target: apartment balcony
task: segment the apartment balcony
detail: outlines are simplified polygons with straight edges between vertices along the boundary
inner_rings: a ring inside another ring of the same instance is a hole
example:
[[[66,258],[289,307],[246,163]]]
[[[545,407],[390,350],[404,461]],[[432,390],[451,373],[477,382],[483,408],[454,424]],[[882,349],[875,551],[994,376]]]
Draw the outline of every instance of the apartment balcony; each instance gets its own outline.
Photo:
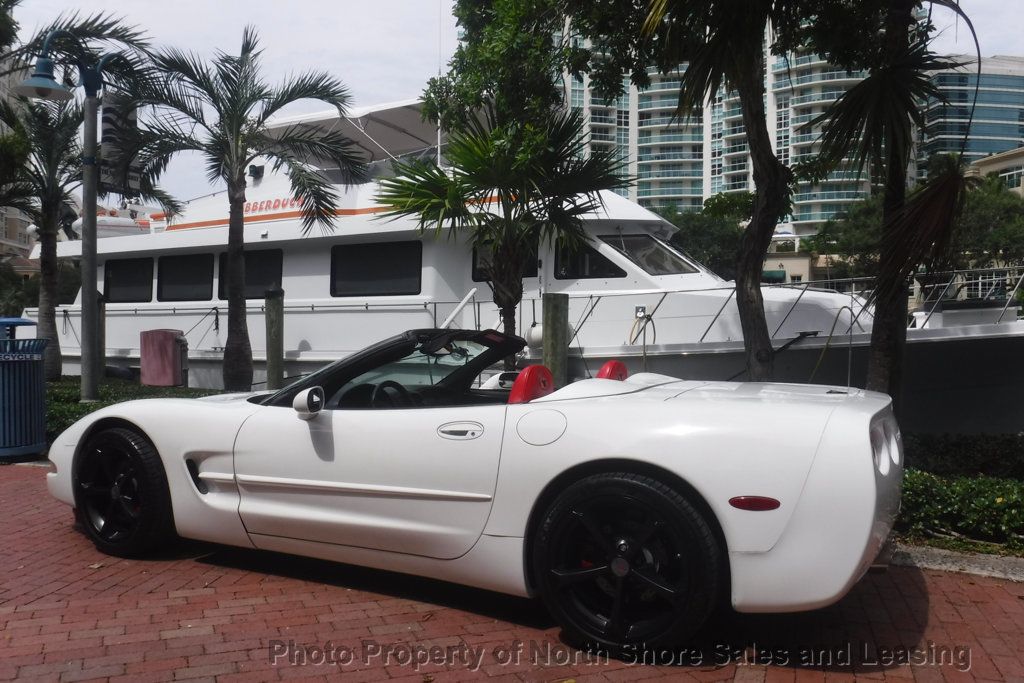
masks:
[[[852,72],[842,71],[828,71],[826,72],[814,73],[808,74],[791,79],[782,79],[773,83],[773,91],[788,89],[798,86],[817,83],[830,82],[844,82],[855,83],[861,80],[867,76],[867,71],[856,71]]]
[[[749,190],[749,184],[745,178],[742,180],[738,180],[729,182],[723,184],[722,189],[727,192],[730,191]]]
[[[609,133],[593,131],[590,136],[591,142],[604,142],[615,143],[615,133]]]
[[[658,91],[673,90],[678,92],[681,87],[681,81],[677,80],[672,80],[668,81],[664,81],[653,83],[648,87],[640,91],[641,94]]]
[[[795,57],[788,60],[782,57],[777,57],[772,68],[773,72],[785,72],[800,67],[815,64],[827,64],[826,60],[822,57],[818,55],[806,55]]]
[[[813,144],[820,141],[820,133],[810,133],[812,134],[798,135],[790,136],[790,145],[798,145]]]
[[[702,189],[698,189],[675,187],[661,187],[659,188],[637,189],[637,197],[652,198],[671,198],[675,197],[684,198],[697,198],[702,197]]]
[[[746,155],[749,151],[747,146],[745,143],[740,145],[733,145],[723,148],[723,157],[739,155]]]
[[[740,173],[746,174],[749,170],[745,159],[741,164],[731,164],[723,166],[722,170],[722,174],[725,175]]]
[[[745,128],[742,124],[737,126],[733,126],[723,129],[723,138],[730,138],[743,137],[747,134]]]
[[[700,119],[695,117],[669,115],[657,115],[646,119],[640,119],[638,122],[638,128],[662,127],[673,126],[697,126],[695,131],[692,127],[690,132],[701,132]]]
[[[652,163],[685,160],[703,160],[703,155],[699,152],[658,152],[638,153],[637,158],[638,162],[647,162]]]
[[[723,115],[723,119],[742,118],[742,109],[739,107],[732,107],[724,110]]]
[[[676,142],[702,142],[704,138],[703,134],[683,133],[669,133],[667,134],[643,136],[638,138],[638,145],[642,146],[661,143]]]
[[[590,121],[591,125],[605,125],[616,126],[616,119],[617,118],[603,114],[592,114],[590,117]]]
[[[678,99],[675,97],[663,97],[655,99],[640,99],[638,102],[638,110],[642,111],[651,110],[676,110],[678,106]]]
[[[792,107],[818,103],[832,102],[842,96],[846,92],[841,90],[834,90],[793,97],[790,100],[790,106]]]
[[[702,178],[704,174],[702,168],[680,169],[667,169],[654,167],[649,169],[645,168],[640,170],[637,175],[637,179],[667,179],[690,178]]]
[[[798,204],[827,201],[858,201],[868,198],[868,193],[861,191],[819,191],[817,192],[811,192],[794,194],[792,197],[793,202]]]
[[[799,223],[822,222],[827,221],[834,218],[840,212],[807,212],[792,214],[791,221],[793,223]]]

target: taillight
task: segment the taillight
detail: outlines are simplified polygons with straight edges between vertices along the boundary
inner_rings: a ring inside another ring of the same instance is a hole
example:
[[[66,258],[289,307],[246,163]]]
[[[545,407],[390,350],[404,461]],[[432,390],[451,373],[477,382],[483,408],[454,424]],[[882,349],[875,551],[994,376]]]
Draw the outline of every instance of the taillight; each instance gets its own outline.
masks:
[[[890,467],[894,461],[894,457],[891,453],[892,445],[886,424],[881,421],[872,424],[870,431],[870,438],[874,463],[879,472],[884,476],[888,474]]]

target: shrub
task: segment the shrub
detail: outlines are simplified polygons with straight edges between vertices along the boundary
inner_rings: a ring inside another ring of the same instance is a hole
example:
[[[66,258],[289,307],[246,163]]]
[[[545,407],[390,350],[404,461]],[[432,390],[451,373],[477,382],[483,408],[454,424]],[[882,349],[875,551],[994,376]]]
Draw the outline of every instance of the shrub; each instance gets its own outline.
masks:
[[[945,536],[1024,547],[1024,485],[1020,481],[983,476],[947,478],[909,468],[905,473],[901,514],[896,529],[914,536]]]
[[[911,468],[944,476],[969,476],[980,475],[1024,481],[1024,435],[1016,434],[990,435],[932,435],[904,434],[906,465]]]
[[[46,396],[46,432],[47,442],[51,443],[62,432],[87,414],[106,406],[125,401],[144,398],[174,397],[191,398],[219,393],[214,390],[195,389],[172,387],[154,387],[142,386],[130,381],[110,378],[101,383],[99,389],[99,401],[94,403],[80,403],[80,381],[78,377],[64,377],[59,380],[47,383]]]

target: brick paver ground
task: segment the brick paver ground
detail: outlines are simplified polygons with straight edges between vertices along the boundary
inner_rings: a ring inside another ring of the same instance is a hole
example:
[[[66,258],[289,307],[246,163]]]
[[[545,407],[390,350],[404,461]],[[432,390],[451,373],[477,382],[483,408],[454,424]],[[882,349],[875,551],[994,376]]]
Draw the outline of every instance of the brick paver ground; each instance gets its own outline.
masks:
[[[49,498],[40,467],[2,466],[0,480],[0,680],[109,681],[217,680],[222,682],[291,679],[369,681],[390,678],[421,683],[472,679],[614,681],[667,677],[680,680],[809,681],[854,678],[918,680],[1024,680],[1024,584],[902,567],[866,577],[839,605],[812,613],[776,616],[725,615],[717,618],[690,651],[678,653],[676,665],[626,662],[589,657],[561,643],[558,629],[537,603],[424,579],[293,557],[186,543],[164,557],[142,562],[105,557],[73,526],[69,509]]]

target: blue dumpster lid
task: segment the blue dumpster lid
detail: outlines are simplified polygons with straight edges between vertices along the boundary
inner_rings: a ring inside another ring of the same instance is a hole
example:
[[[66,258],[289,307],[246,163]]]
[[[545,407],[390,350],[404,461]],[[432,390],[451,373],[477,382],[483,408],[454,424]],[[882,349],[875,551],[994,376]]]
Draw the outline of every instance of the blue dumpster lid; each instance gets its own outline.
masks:
[[[0,327],[11,327],[33,325],[37,325],[36,321],[24,318],[4,317],[0,317]]]

